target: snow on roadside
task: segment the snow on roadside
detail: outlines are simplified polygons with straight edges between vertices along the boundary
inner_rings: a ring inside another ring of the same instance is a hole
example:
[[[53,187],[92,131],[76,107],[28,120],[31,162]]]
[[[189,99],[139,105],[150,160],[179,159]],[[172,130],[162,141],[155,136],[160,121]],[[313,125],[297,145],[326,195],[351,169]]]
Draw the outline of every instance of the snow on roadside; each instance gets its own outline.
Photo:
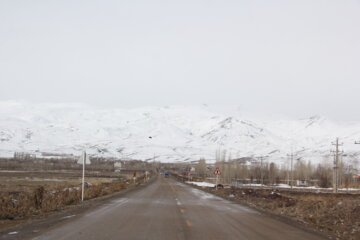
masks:
[[[239,186],[243,186],[256,187],[262,187],[267,185],[259,184],[239,184]]]
[[[291,188],[291,186],[287,184],[280,184],[272,186],[270,186],[259,184],[242,184],[238,186],[245,187],[265,187],[284,188]],[[215,187],[215,184],[206,182],[196,182],[188,181],[185,183],[191,184],[202,187]],[[332,190],[332,188],[322,188],[314,186],[303,187],[297,186],[293,186],[293,189],[303,189],[322,190]],[[354,188],[340,188],[337,190],[344,191],[360,191],[360,189]]]
[[[202,187],[215,187],[215,184],[210,183],[206,182],[194,182],[188,181],[185,183],[191,184]]]
[[[309,189],[326,190],[331,190],[334,188],[322,188],[314,186],[303,187],[299,186],[293,186],[293,188],[298,189]],[[343,191],[360,191],[360,189],[354,188],[338,188],[338,190]],[[291,188],[291,186],[287,184],[279,184],[274,187],[281,188]]]
[[[286,184],[271,185],[253,184],[238,184],[237,188],[238,187],[263,187],[276,188],[291,189],[289,188],[298,189],[302,189],[321,190],[332,190],[332,188],[322,188],[314,186],[295,186],[291,187],[290,185]],[[360,189],[354,188],[338,188],[339,191],[360,191]],[[232,185],[235,186],[236,188],[236,185]]]

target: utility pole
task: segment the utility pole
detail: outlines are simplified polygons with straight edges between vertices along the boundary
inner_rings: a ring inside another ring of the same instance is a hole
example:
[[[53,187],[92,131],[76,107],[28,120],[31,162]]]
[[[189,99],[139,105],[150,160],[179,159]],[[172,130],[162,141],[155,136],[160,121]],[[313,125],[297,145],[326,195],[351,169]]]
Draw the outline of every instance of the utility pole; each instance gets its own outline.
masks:
[[[293,187],[293,164],[294,154],[292,149],[291,154],[286,155],[289,157],[290,157],[290,179],[291,177],[290,181],[291,190]]]
[[[258,158],[260,161],[260,169],[261,181],[261,185],[265,184],[264,183],[263,168],[263,160],[269,156],[259,156]]]
[[[360,141],[355,141],[354,144],[360,144]],[[351,173],[353,173],[353,170],[351,170]]]
[[[83,202],[84,198],[84,190],[85,180],[84,182],[85,178],[85,172],[86,156],[86,151],[84,151],[83,154],[83,164],[82,179],[82,188],[81,199]]]
[[[336,193],[338,192],[339,182],[339,157],[342,152],[340,152],[339,147],[340,146],[342,146],[342,144],[339,144],[339,138],[336,138],[336,142],[331,144],[335,146],[334,157],[333,174],[333,192]]]

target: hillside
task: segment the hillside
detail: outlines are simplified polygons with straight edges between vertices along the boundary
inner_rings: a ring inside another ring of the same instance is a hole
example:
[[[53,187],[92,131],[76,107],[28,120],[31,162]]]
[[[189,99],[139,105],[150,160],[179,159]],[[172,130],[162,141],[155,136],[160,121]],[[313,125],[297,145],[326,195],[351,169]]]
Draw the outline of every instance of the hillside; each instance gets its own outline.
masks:
[[[285,161],[292,147],[302,158],[314,161],[321,161],[325,155],[329,155],[332,141],[338,136],[344,144],[343,148],[346,154],[356,156],[360,151],[360,145],[355,145],[354,140],[360,140],[360,123],[347,123],[335,122],[325,118],[317,116],[301,119],[294,119],[270,117],[264,118],[247,115],[234,106],[225,108],[210,106],[179,106],[127,109],[101,109],[80,104],[34,104],[12,101],[0,102],[0,156],[12,156],[14,151],[21,151],[34,153],[38,155],[42,152],[79,154],[84,148],[91,154],[113,157],[139,159],[150,159],[155,157],[158,161],[169,162],[198,160],[201,156],[207,159],[214,159],[216,150],[221,149],[226,151],[232,157],[238,157],[267,155],[274,161]]]

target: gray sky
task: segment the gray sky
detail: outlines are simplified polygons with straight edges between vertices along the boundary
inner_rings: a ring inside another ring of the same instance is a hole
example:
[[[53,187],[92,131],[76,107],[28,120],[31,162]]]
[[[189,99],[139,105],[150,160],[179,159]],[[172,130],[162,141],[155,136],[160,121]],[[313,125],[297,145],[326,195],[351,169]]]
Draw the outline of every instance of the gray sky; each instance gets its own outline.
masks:
[[[319,1],[309,0],[289,1],[189,0],[175,1],[127,0],[41,1],[1,0],[0,5],[0,100],[21,99],[36,102],[82,102],[102,107],[138,107],[152,105],[162,106],[179,104],[192,105],[205,103],[240,105],[255,112],[275,112],[300,117],[316,114],[344,120],[360,120],[360,18],[360,1]]]

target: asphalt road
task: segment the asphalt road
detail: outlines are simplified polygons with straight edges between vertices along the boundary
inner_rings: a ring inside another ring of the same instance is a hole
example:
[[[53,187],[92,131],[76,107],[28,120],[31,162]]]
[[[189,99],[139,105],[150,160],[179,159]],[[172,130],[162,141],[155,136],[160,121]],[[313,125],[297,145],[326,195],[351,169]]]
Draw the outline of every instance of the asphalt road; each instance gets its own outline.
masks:
[[[82,240],[143,239],[165,240],[174,239],[208,239],[278,240],[315,240],[324,239],[316,234],[309,232],[237,204],[217,197],[168,178],[159,177],[155,182],[146,187],[130,193],[123,197],[112,201],[80,216],[71,217],[64,223],[56,225],[33,239],[40,240],[66,240],[77,239]]]

